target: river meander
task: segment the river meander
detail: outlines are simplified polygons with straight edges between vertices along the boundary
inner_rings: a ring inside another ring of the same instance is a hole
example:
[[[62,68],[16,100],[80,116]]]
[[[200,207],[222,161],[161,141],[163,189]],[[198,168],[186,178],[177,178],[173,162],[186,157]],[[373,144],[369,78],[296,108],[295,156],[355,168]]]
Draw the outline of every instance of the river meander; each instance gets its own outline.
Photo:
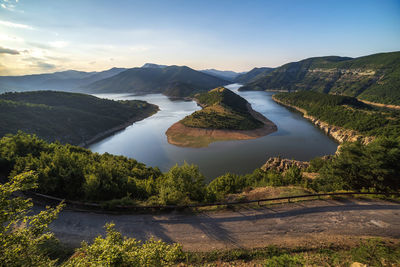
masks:
[[[243,97],[252,105],[253,109],[261,113],[277,125],[278,131],[263,137],[251,140],[226,141],[211,143],[208,147],[198,148],[180,147],[169,144],[165,132],[171,125],[200,108],[194,101],[172,100],[161,94],[136,95],[122,94],[103,94],[95,96],[118,100],[130,100],[134,99],[143,100],[158,105],[160,109],[158,113],[141,121],[137,122],[123,130],[94,144],[89,147],[92,151],[102,153],[107,152],[112,154],[128,156],[153,167],[158,167],[164,172],[177,163],[181,164],[185,161],[199,166],[202,173],[210,180],[224,173],[229,172],[240,174],[248,173],[261,166],[269,157],[280,156],[291,159],[304,160],[309,160],[315,157],[335,153],[338,144],[307,120],[303,118],[301,114],[286,108],[274,102],[271,97],[273,93],[255,91],[237,92],[239,85],[233,84],[226,87],[234,91]]]

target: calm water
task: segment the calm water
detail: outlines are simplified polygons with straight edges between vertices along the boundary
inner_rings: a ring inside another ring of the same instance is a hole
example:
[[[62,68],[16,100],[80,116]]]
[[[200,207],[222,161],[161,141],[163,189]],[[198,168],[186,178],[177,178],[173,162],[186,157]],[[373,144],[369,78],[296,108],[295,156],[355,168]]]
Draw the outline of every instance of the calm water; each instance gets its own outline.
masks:
[[[102,94],[95,96],[119,100],[124,99],[130,100],[135,99],[143,100],[157,105],[161,108],[158,113],[123,130],[89,147],[92,151],[102,153],[107,152],[113,154],[122,155],[133,158],[148,165],[158,167],[164,172],[177,163],[181,164],[185,161],[199,166],[201,171],[209,180],[227,172],[231,172],[241,174],[248,173],[261,166],[270,157],[281,155],[286,158],[301,160],[308,160],[318,156],[332,154],[336,151],[337,145],[334,141],[305,119],[301,115],[275,103],[271,97],[273,93],[267,92],[237,92],[238,85],[234,84],[226,87],[236,92],[247,100],[255,110],[263,114],[277,125],[278,131],[267,136],[252,140],[217,142],[211,144],[205,148],[187,148],[170,145],[167,141],[165,132],[171,125],[200,108],[193,101],[171,100],[160,94],[153,94],[137,96],[119,94],[109,95]]]

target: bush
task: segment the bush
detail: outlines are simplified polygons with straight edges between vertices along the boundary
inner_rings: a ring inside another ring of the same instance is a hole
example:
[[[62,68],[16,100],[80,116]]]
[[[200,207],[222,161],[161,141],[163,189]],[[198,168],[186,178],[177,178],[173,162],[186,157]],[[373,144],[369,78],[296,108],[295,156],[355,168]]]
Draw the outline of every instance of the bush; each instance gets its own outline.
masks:
[[[210,193],[215,195],[218,200],[222,200],[226,194],[237,193],[241,191],[246,185],[245,177],[233,174],[228,173],[224,175],[219,177],[218,177],[212,181],[210,183],[207,187],[207,189]]]
[[[169,170],[165,175],[164,179],[160,182],[160,202],[163,204],[186,204],[193,201],[203,201],[205,197],[205,189],[204,176],[200,172],[198,167],[194,165],[190,165],[185,162],[184,165],[180,166],[176,165]]]
[[[274,256],[266,260],[264,264],[266,264],[263,266],[270,267],[293,267],[302,266],[304,265],[303,260],[299,255],[281,254],[283,255],[278,256]]]
[[[104,238],[100,236],[95,239],[92,245],[89,245],[85,242],[82,243],[82,247],[78,249],[75,253],[63,266],[139,266],[170,266],[180,260],[182,260],[184,255],[181,246],[177,244],[173,244],[169,245],[164,242],[151,239],[143,243],[132,238],[124,238],[115,228],[115,224],[106,224],[106,230],[107,234]]]
[[[340,149],[340,153],[331,160],[326,163],[320,172],[320,178],[315,179],[311,185],[315,190],[322,191],[351,190],[362,190],[383,191],[392,192],[400,189],[399,177],[400,169],[400,137],[396,138],[388,138],[382,137],[365,146],[358,142],[344,144]]]
[[[299,184],[301,183],[303,179],[301,169],[295,166],[292,166],[285,172],[284,177],[284,181],[285,185],[294,185]]]
[[[9,182],[0,185],[0,246],[1,250],[0,257],[0,264],[3,266],[51,266],[55,265],[56,261],[50,259],[49,254],[52,252],[43,248],[54,239],[53,234],[48,230],[48,226],[57,216],[63,205],[61,204],[55,208],[47,209],[35,215],[28,215],[31,211],[32,203],[30,199],[25,199],[21,197],[14,197],[15,193],[22,190],[27,190],[35,188],[35,183],[37,179],[33,172],[27,172],[11,178]]]

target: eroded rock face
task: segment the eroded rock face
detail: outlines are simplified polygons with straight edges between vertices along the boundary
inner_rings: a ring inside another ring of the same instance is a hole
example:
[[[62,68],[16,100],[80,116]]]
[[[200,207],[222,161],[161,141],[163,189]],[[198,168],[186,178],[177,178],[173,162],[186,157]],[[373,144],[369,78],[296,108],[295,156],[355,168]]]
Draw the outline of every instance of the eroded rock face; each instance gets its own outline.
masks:
[[[274,170],[280,172],[284,172],[290,168],[290,167],[295,166],[301,169],[306,169],[310,164],[309,162],[286,159],[282,159],[281,157],[272,157],[267,160],[267,162],[260,168],[265,171],[272,170]]]
[[[353,130],[346,129],[341,127],[330,125],[311,116],[307,115],[303,115],[304,117],[305,118],[309,120],[330,136],[340,143],[347,142],[353,142],[360,141],[364,144],[368,144],[374,140],[374,137],[368,136],[364,136]]]
[[[316,118],[307,114],[306,110],[300,108],[283,102],[273,97],[272,97],[274,101],[283,105],[288,106],[297,110],[303,113],[303,117],[309,120],[317,126],[327,134],[340,143],[347,142],[352,142],[359,141],[366,145],[373,141],[376,138],[372,136],[365,136],[360,134],[354,130],[346,129],[342,127],[331,125]]]

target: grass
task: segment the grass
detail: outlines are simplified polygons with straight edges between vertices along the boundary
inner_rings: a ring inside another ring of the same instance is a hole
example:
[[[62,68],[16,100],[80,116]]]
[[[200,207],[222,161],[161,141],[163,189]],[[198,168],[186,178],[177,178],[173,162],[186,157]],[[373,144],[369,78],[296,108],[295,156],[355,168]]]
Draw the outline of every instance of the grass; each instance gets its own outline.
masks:
[[[239,266],[251,265],[276,266],[350,266],[352,263],[357,262],[371,266],[398,266],[400,263],[400,245],[398,241],[394,242],[375,238],[373,239],[365,239],[352,246],[338,245],[333,244],[313,248],[307,247],[288,248],[272,246],[256,249],[238,249],[223,251],[201,252],[185,252],[185,262],[182,262],[180,266],[221,266],[224,264]]]
[[[201,94],[197,94],[195,97],[198,103],[202,105],[203,109],[195,112],[181,120],[181,123],[188,127],[200,128],[217,129],[242,130],[249,130],[261,128],[264,124],[257,120],[249,113],[246,100],[229,90],[223,87],[219,87],[207,92]]]

